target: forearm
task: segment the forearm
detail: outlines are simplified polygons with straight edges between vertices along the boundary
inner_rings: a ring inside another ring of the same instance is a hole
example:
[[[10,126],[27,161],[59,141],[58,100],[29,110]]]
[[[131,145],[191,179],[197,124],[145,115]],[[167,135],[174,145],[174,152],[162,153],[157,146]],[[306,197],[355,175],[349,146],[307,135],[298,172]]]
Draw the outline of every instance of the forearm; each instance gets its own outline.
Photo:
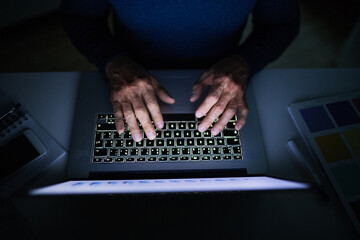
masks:
[[[263,3],[267,0],[259,1],[259,2],[254,11],[254,27],[252,32],[248,38],[239,46],[236,48],[235,52],[239,54],[248,64],[250,66],[251,74],[252,75],[259,71],[268,64],[276,59],[283,53],[296,37],[298,35],[300,27],[300,20],[299,7],[297,1],[291,0],[284,0],[270,1]]]
[[[89,61],[97,66],[100,70],[105,70],[105,66],[108,61],[115,56],[122,54],[124,52],[121,48],[111,32],[107,23],[107,16],[110,10],[110,8],[105,1],[98,0],[96,1],[92,1],[92,6],[80,0],[74,1],[62,0],[62,21],[64,28],[74,45]]]

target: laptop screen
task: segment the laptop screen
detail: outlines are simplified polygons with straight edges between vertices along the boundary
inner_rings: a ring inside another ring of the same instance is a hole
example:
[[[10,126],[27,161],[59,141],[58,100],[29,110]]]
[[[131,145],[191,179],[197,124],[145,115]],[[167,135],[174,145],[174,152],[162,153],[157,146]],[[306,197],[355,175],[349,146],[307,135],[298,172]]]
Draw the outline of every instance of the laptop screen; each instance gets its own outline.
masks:
[[[30,195],[67,195],[90,194],[117,194],[140,193],[160,193],[183,192],[204,192],[227,191],[250,191],[273,190],[305,189],[309,189],[310,185],[306,183],[297,182],[269,177],[262,176],[258,177],[238,177],[216,178],[197,178],[175,179],[152,179],[130,180],[95,180],[73,181],[69,181],[41,188],[31,190]]]

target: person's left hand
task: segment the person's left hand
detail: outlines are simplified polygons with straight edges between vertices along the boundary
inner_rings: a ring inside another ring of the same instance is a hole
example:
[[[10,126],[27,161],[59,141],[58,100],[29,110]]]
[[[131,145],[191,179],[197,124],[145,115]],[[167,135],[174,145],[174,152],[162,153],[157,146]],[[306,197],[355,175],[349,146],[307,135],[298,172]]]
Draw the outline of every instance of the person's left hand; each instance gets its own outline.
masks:
[[[216,64],[208,70],[203,73],[199,79],[194,85],[192,95],[189,101],[194,102],[199,98],[203,89],[207,86],[211,86],[209,93],[203,102],[196,111],[195,114],[197,118],[205,117],[199,125],[197,129],[201,132],[206,131],[217,118],[221,115],[220,119],[214,125],[211,130],[212,135],[216,135],[219,134],[231,118],[235,115],[237,110],[239,111],[238,119],[236,123],[235,128],[239,131],[243,125],[244,126],[248,112],[248,108],[245,96],[245,93],[250,70],[249,67],[239,55],[231,55]]]

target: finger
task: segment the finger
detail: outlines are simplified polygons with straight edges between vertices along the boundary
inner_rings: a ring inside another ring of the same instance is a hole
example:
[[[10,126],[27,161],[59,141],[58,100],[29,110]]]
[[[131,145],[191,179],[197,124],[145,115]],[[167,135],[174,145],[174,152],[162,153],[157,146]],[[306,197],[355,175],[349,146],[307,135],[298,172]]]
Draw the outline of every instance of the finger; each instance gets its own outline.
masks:
[[[172,97],[170,95],[166,89],[160,85],[158,89],[156,90],[156,94],[162,101],[166,103],[171,104],[175,103],[175,99]]]
[[[120,103],[121,102],[115,101],[113,103],[113,110],[115,118],[115,123],[116,129],[119,134],[121,134],[125,131],[125,127],[123,118],[123,114],[122,107]]]
[[[163,118],[158,103],[154,94],[152,91],[149,91],[145,93],[143,97],[148,110],[150,113],[153,121],[155,125],[158,129],[162,129],[164,125]]]
[[[192,91],[192,96],[190,98],[190,102],[195,102],[200,96],[202,91],[206,85],[207,82],[209,82],[209,77],[210,79],[211,73],[208,71],[207,71],[203,73],[198,80],[193,86]]]
[[[247,104],[241,104],[238,106],[239,112],[238,119],[235,126],[235,129],[239,131],[244,125],[245,125],[246,121],[249,111],[246,105]]]
[[[212,134],[214,136],[218,134],[224,129],[227,124],[235,114],[237,109],[237,108],[236,104],[235,104],[231,102],[230,101],[225,110],[221,116],[219,120],[214,126],[211,130]]]
[[[131,103],[128,101],[121,102],[123,113],[127,122],[129,129],[132,135],[133,140],[137,142],[141,141],[142,140],[142,136],[136,119]]]
[[[161,84],[153,77],[151,77],[151,80],[154,86],[156,95],[164,102],[170,104],[176,103],[175,102],[175,100]]]
[[[220,86],[214,85],[213,85],[210,90],[210,91],[207,96],[203,102],[196,111],[195,114],[197,118],[200,118],[206,115],[213,106],[213,105],[217,103],[220,97],[222,92],[222,88]]]
[[[192,91],[192,96],[190,98],[190,102],[194,102],[199,98],[204,87],[205,86],[199,83],[195,83],[193,86]]]
[[[151,140],[155,139],[156,135],[155,129],[154,128],[151,122],[148,111],[146,107],[143,102],[143,99],[139,97],[134,97],[131,103],[135,113],[135,115],[141,124],[145,133],[147,137]]]
[[[228,95],[223,94],[218,101],[214,104],[209,112],[200,124],[199,124],[198,129],[201,133],[202,132],[209,128],[209,127],[224,111],[228,104],[230,100]],[[216,134],[216,129],[215,131],[216,135],[220,132],[219,130]]]

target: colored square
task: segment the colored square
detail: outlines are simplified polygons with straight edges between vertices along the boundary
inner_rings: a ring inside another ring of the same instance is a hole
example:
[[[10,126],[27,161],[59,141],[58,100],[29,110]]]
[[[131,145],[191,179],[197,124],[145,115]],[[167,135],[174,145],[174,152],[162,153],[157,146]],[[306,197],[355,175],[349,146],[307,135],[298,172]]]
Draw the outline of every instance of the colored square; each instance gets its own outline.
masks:
[[[334,128],[334,126],[330,118],[326,112],[323,106],[318,106],[309,108],[303,109],[301,109],[300,112],[309,129],[311,132],[315,132],[329,129]]]
[[[360,201],[356,201],[354,202],[350,202],[350,205],[353,211],[357,217],[360,222]]]
[[[337,132],[333,134],[316,137],[314,139],[316,142],[325,159],[328,163],[331,163],[351,158],[352,156],[344,142],[341,137]]]
[[[360,113],[360,98],[355,98],[357,99],[352,99],[352,101],[355,106]]]
[[[360,194],[360,168],[358,164],[356,163],[351,163],[353,164],[349,164],[339,167],[332,168],[331,171],[333,172],[334,176],[344,195],[348,197],[351,196],[355,196]]]
[[[360,118],[351,105],[350,102],[346,101],[341,101],[343,102],[339,102],[328,104],[326,105],[331,114],[339,127],[353,124],[358,123],[360,122]]]
[[[358,129],[352,129],[344,131],[343,133],[346,140],[355,154],[355,155],[360,156],[360,128],[356,128]]]

